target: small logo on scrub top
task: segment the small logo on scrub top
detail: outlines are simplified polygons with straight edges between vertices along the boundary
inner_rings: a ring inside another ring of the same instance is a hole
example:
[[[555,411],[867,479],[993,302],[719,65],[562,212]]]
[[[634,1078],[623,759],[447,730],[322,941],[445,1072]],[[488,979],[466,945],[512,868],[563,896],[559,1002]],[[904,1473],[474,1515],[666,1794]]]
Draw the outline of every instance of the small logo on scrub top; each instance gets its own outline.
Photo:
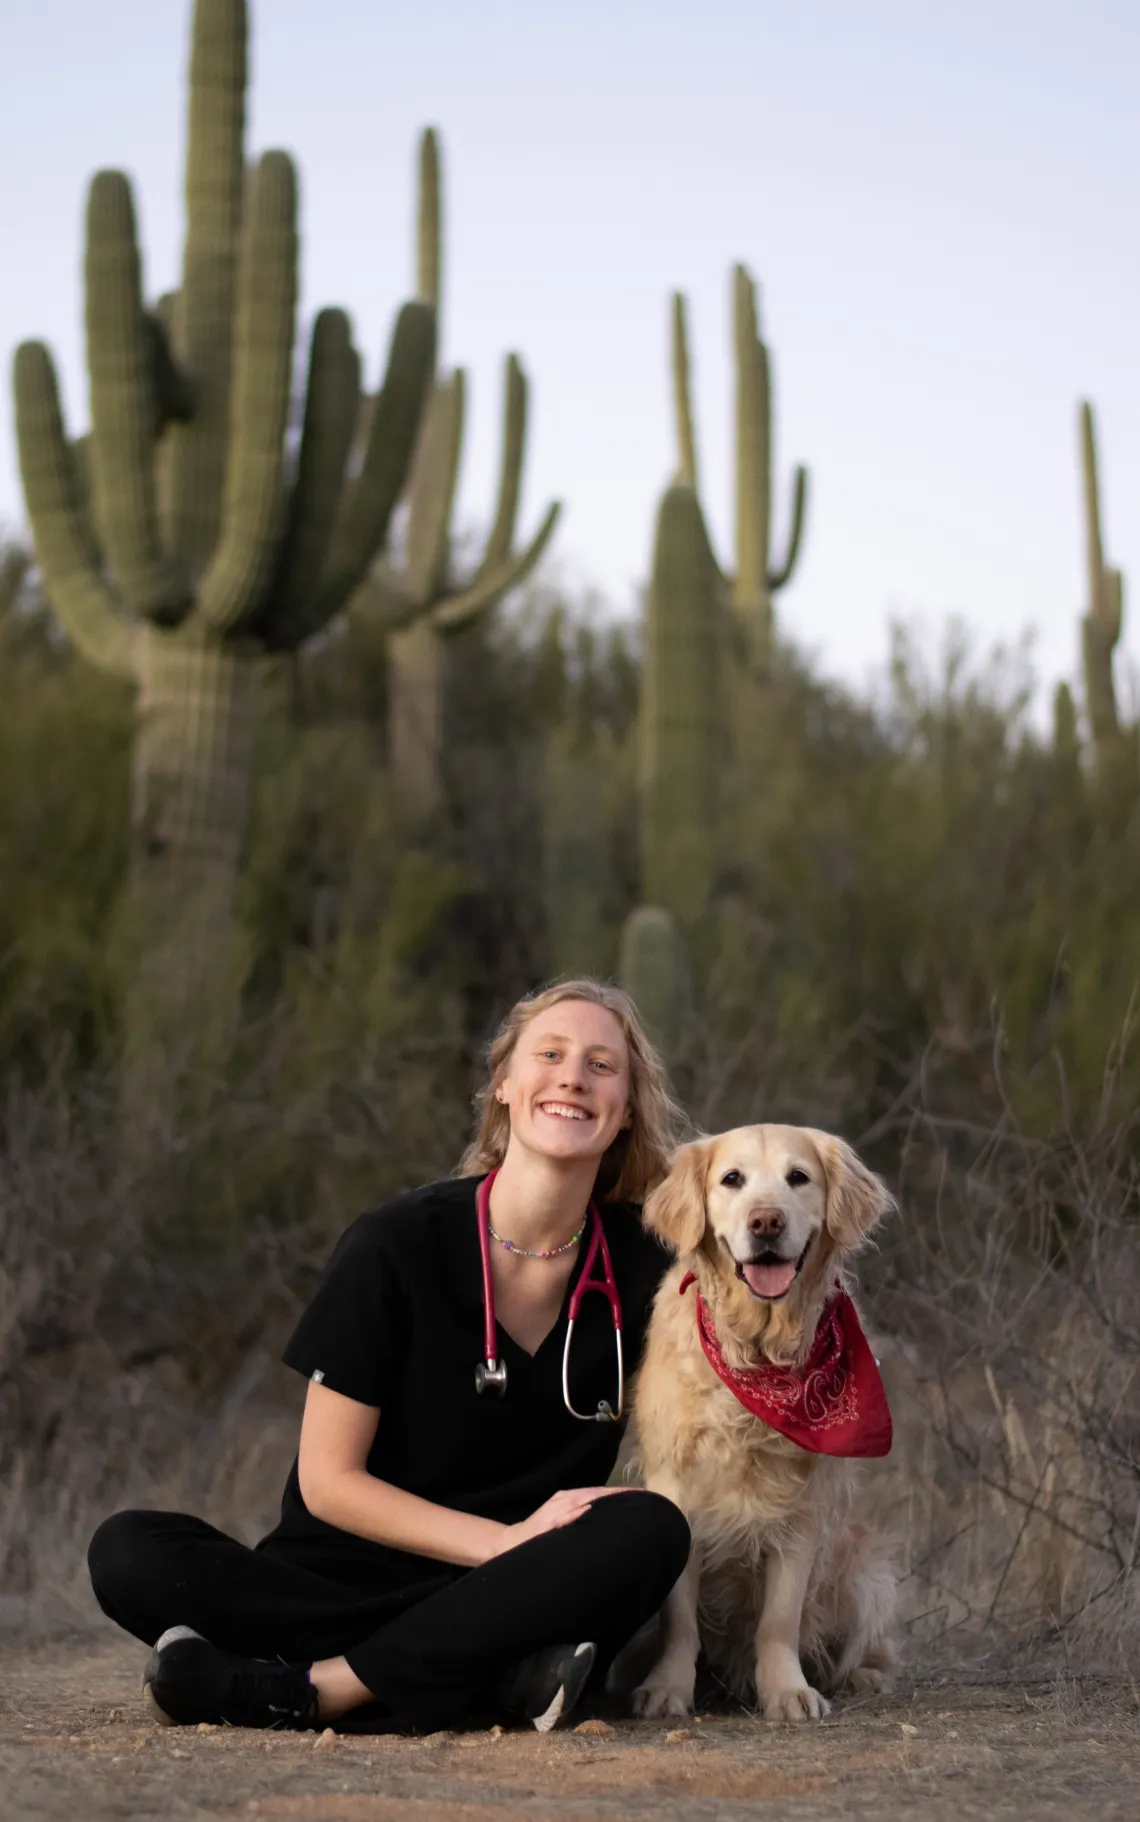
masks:
[[[322,1369],[315,1369],[311,1375],[311,1380],[315,1383],[320,1384],[324,1382],[325,1375]]]

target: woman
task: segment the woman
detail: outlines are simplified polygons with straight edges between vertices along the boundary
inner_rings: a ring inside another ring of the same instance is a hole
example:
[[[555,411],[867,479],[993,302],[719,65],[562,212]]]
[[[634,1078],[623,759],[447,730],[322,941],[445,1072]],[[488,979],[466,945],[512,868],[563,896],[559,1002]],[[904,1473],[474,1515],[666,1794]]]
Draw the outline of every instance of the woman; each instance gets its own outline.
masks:
[[[579,1277],[600,1278],[608,1249],[628,1362],[637,1364],[654,1292],[670,1260],[640,1226],[637,1205],[667,1170],[677,1122],[660,1063],[623,992],[591,981],[571,981],[518,1002],[492,1044],[477,1134],[454,1179],[408,1193],[359,1218],[344,1234],[283,1358],[309,1380],[300,1441],[277,1528],[252,1551],[194,1517],[152,1512],[121,1512],[98,1529],[88,1552],[93,1587],[104,1612],[153,1648],[143,1682],[161,1720],[272,1727],[363,1726],[381,1721],[430,1731],[478,1716],[524,1716],[544,1731],[571,1711],[598,1657],[598,1672],[662,1602],[687,1561],[689,1532],[670,1502],[643,1491],[607,1488],[620,1441],[617,1345],[608,1297],[582,1294],[565,1385],[576,1417],[562,1395],[569,1298]],[[488,1252],[495,1314],[495,1371],[485,1359],[483,1251]]]

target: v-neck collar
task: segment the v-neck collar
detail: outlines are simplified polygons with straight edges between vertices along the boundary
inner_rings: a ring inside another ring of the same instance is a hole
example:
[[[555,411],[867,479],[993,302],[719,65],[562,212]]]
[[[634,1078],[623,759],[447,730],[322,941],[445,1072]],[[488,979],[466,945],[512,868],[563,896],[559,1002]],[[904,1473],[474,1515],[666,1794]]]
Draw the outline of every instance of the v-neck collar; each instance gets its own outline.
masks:
[[[524,1364],[535,1366],[556,1335],[565,1330],[570,1299],[583,1272],[589,1248],[589,1233],[592,1223],[588,1223],[578,1247],[578,1253],[564,1287],[563,1295],[555,1320],[532,1355],[506,1328],[496,1313],[496,1333],[510,1348],[514,1356]],[[481,1313],[483,1305],[482,1286],[482,1263],[476,1206],[480,1178],[474,1182],[468,1227],[473,1255],[477,1303]],[[604,1213],[601,1205],[597,1203],[599,1218],[604,1223]]]

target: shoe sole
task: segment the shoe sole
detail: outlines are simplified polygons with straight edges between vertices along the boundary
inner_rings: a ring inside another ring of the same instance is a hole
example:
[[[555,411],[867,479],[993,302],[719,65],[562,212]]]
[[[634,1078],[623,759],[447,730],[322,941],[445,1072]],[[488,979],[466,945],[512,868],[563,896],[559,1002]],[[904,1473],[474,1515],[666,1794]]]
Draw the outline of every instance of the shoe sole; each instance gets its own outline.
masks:
[[[532,1718],[532,1726],[540,1733],[546,1733],[554,1729],[562,1718],[570,1713],[576,1704],[593,1666],[596,1654],[596,1646],[591,1642],[584,1642],[578,1646],[565,1676],[548,1708],[540,1715]]]
[[[152,1685],[159,1668],[159,1656],[164,1648],[180,1639],[201,1639],[201,1635],[188,1626],[181,1625],[167,1629],[154,1644],[144,1672],[143,1683],[143,1701],[152,1718],[160,1725],[169,1727],[179,1725],[159,1704],[154,1694]]]

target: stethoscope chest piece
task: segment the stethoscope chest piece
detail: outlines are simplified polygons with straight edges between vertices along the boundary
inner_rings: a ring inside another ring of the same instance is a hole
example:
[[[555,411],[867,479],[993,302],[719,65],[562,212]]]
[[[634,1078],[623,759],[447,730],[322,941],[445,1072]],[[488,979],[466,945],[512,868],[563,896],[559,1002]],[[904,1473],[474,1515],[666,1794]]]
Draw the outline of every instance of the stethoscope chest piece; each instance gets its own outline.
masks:
[[[507,1368],[505,1362],[488,1359],[477,1364],[475,1368],[475,1386],[478,1395],[490,1391],[501,1396],[507,1390]]]

